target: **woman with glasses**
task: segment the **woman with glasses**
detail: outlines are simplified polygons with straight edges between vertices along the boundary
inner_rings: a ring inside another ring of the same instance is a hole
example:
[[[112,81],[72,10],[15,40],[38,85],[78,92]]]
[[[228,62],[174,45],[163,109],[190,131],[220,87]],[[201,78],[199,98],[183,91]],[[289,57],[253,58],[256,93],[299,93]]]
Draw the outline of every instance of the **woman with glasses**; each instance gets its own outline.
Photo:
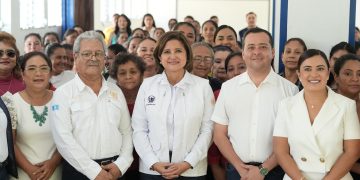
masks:
[[[199,42],[192,45],[191,46],[192,51],[193,53],[192,66],[191,73],[195,75],[209,80],[210,85],[213,91],[219,90],[221,87],[221,82],[217,79],[210,77],[209,74],[213,65],[214,57],[214,53],[212,49],[207,43],[203,42]]]
[[[14,37],[11,35],[5,32],[0,32],[0,96],[1,96],[7,92],[9,92],[13,94],[24,89],[26,87],[25,86],[22,81],[20,72],[20,68],[17,62],[19,58],[19,51],[16,45],[16,41]]]
[[[67,62],[68,61],[69,61],[65,48],[61,45],[57,43],[53,43],[53,44],[48,45],[46,49],[46,54],[50,59],[52,63],[52,75],[50,79],[51,84],[55,87],[57,88],[75,77],[75,73],[74,72],[69,70],[65,70]]]
[[[7,105],[11,115],[13,132],[13,136],[15,140],[15,155],[18,166],[19,178],[17,179],[50,179],[54,180],[61,179],[61,170],[60,165],[61,161],[61,157],[57,150],[51,134],[50,121],[48,114],[50,110],[50,102],[52,98],[52,91],[48,89],[49,81],[52,69],[51,62],[42,52],[32,52],[24,55],[24,60],[21,66],[22,75],[26,88],[23,90],[13,95],[7,95],[2,97]]]

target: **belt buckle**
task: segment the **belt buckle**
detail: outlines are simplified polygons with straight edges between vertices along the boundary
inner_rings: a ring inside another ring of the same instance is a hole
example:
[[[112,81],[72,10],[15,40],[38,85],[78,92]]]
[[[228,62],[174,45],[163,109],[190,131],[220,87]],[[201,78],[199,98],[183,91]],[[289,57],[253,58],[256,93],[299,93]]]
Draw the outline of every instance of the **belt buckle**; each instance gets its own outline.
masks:
[[[103,160],[105,161],[101,161],[100,164],[101,166],[105,166],[112,163],[114,161],[112,160]]]

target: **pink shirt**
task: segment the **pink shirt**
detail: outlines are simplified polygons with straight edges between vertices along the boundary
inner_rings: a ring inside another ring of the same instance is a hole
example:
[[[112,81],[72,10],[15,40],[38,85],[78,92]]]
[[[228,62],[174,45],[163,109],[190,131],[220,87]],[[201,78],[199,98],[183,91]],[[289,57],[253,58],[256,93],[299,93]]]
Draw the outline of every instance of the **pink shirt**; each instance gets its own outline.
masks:
[[[25,89],[25,85],[22,80],[17,79],[13,76],[12,75],[10,79],[0,79],[0,97],[8,91],[12,94],[16,94],[14,93],[21,91]]]

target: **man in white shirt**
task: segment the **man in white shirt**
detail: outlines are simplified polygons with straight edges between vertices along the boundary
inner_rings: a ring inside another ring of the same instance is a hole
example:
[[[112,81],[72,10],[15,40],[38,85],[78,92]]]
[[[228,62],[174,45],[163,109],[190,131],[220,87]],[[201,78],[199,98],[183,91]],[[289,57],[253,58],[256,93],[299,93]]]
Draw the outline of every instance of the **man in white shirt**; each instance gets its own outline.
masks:
[[[215,122],[214,129],[214,142],[228,161],[227,174],[228,179],[234,179],[238,180],[239,178],[255,180],[260,179],[282,179],[284,173],[278,165],[272,151],[272,136],[275,118],[279,101],[298,92],[297,87],[290,82],[275,73],[271,67],[271,62],[274,57],[274,52],[272,38],[269,32],[259,28],[255,28],[249,30],[245,35],[243,45],[243,58],[246,64],[247,68],[246,72],[229,80],[222,85],[221,91],[216,103],[214,112],[211,119]]]
[[[63,168],[63,179],[114,179],[118,178],[124,174],[133,160],[132,153],[133,148],[131,135],[132,133],[129,114],[126,102],[123,93],[115,84],[107,83],[101,74],[104,67],[104,63],[106,47],[103,39],[96,31],[87,31],[78,36],[74,44],[74,54],[77,74],[74,79],[59,87],[54,93],[50,115],[53,135],[58,150],[65,160]]]

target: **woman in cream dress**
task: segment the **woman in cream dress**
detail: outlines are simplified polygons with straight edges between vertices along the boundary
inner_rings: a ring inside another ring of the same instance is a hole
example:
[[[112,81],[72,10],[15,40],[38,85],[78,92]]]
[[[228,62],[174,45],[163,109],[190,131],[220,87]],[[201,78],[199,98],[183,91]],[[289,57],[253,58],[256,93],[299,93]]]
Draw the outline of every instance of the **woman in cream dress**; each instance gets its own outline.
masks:
[[[61,170],[60,165],[61,161],[61,157],[57,150],[51,134],[51,130],[49,125],[48,112],[50,109],[50,103],[52,96],[52,91],[48,89],[51,70],[51,62],[42,52],[32,52],[25,55],[23,63],[21,67],[23,79],[26,85],[26,89],[13,95],[6,94],[2,98],[7,105],[10,112],[13,123],[13,130],[15,142],[15,155],[18,166],[19,178],[21,180],[34,179],[47,179],[56,180],[61,179]]]
[[[329,77],[329,64],[324,53],[318,50],[311,49],[304,52],[299,59],[298,68],[299,78],[303,85],[304,89],[296,95],[282,101],[279,106],[279,111],[276,119],[274,133],[274,152],[279,163],[286,173],[284,179],[306,180],[334,179],[351,180],[352,178],[349,172],[352,166],[358,158],[360,142],[360,127],[357,114],[355,101],[336,93],[326,86],[327,81]]]

